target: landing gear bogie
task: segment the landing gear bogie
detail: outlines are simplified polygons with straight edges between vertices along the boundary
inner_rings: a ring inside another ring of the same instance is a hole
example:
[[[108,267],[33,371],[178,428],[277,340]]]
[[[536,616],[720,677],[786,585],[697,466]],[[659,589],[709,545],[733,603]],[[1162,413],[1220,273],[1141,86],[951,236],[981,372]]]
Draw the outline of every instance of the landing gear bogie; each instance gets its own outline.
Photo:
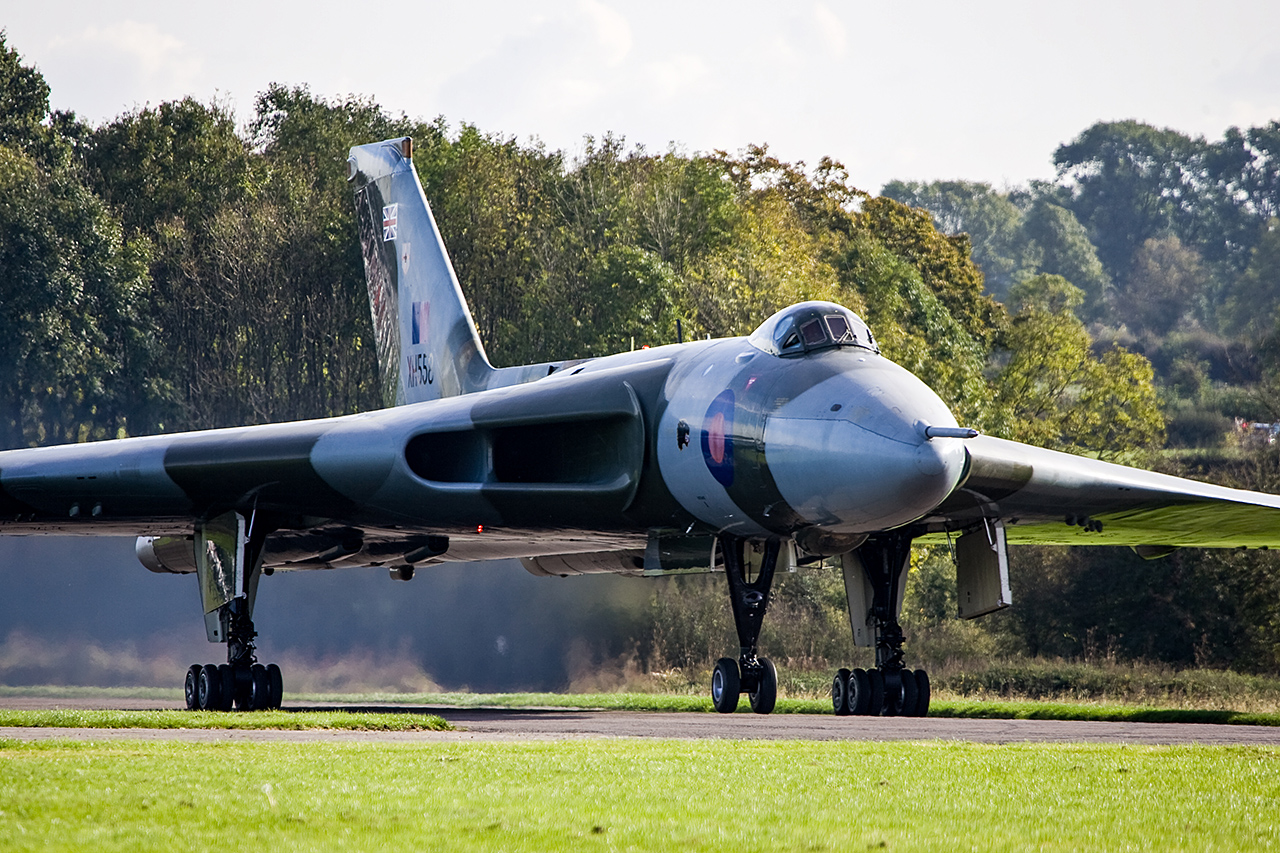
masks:
[[[920,717],[927,715],[930,699],[930,686],[927,673],[923,670],[902,670],[887,673],[879,669],[840,669],[833,680],[832,694],[833,708],[836,716],[897,716]]]
[[[281,671],[277,664],[253,664],[247,667],[234,667],[229,664],[192,665],[188,671],[183,689],[187,710],[227,711],[274,710],[281,707],[283,689]]]

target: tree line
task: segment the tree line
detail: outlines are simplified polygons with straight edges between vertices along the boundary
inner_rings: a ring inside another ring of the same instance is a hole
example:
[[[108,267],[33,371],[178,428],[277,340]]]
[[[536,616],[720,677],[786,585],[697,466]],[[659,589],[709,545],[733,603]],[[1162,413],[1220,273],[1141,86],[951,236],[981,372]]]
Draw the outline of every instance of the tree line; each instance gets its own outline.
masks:
[[[637,345],[674,342],[678,322],[692,336],[745,334],[773,311],[802,299],[831,299],[864,314],[887,353],[933,385],[963,420],[996,434],[1110,454],[1159,441],[1162,423],[1146,362],[1121,348],[1094,354],[1063,282],[1043,276],[1019,283],[1018,300],[1007,307],[987,293],[967,236],[942,234],[925,211],[854,188],[841,164],[825,158],[814,167],[780,161],[763,146],[727,153],[650,152],[616,137],[588,138],[574,155],[471,126],[393,116],[368,99],[325,100],[300,87],[272,86],[259,95],[243,127],[225,105],[185,99],[131,111],[96,127],[48,108],[48,86],[12,49],[4,45],[0,175],[0,276],[5,370],[0,392],[9,403],[0,439],[8,447],[349,413],[381,406],[352,202],[342,166],[349,146],[399,135],[415,137],[415,163],[490,355],[499,364],[602,355]]]

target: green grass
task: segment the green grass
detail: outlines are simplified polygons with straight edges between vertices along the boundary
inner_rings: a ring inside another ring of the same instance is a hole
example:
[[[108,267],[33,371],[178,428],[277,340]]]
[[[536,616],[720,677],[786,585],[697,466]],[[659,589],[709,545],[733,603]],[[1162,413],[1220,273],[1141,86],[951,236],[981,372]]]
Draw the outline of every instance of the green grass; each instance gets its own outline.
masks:
[[[928,716],[991,719],[1071,720],[1117,722],[1184,723],[1280,726],[1280,714],[1221,710],[1176,709],[1114,705],[1100,705],[1014,701],[957,700],[932,702]]]
[[[1001,719],[1035,719],[1242,724],[1280,726],[1280,713],[1250,713],[1221,710],[1173,709],[1116,704],[1050,703],[1028,700],[966,700],[933,699],[929,716]],[[404,704],[421,704],[467,708],[482,707],[547,707],[660,712],[713,712],[710,697],[637,693],[569,694],[528,693],[498,694],[449,693],[445,694],[374,694],[352,696],[318,694],[300,698],[321,702],[334,701]],[[789,714],[831,714],[833,709],[829,699],[783,699],[778,700],[774,713]],[[738,713],[752,713],[745,697],[739,704]]]
[[[953,743],[896,744],[730,741],[620,740],[552,743],[340,744],[0,742],[0,850],[376,850],[902,850],[1259,850],[1280,848],[1280,823],[1273,819],[1280,792],[1280,751],[1272,748],[984,745]]]
[[[654,712],[713,712],[709,697],[639,693],[565,694],[545,693],[480,694],[476,693],[432,693],[420,694],[368,693],[364,694],[305,694],[289,698],[295,701],[375,706],[368,711],[307,711],[221,714],[180,710],[150,711],[0,710],[0,725],[105,728],[268,728],[283,729],[326,728],[388,730],[438,729],[449,725],[438,716],[377,710],[376,706],[430,705],[445,708],[537,708],[541,707]],[[929,716],[998,719],[1084,720],[1118,722],[1199,723],[1280,726],[1280,713],[1184,708],[1164,708],[1114,703],[1056,702],[990,699],[933,699]],[[775,714],[831,714],[829,699],[778,699]],[[135,689],[93,688],[67,695],[52,688],[53,698],[117,697],[173,699],[166,695],[141,697]],[[10,688],[10,695],[47,696],[44,688]],[[738,713],[751,713],[748,701],[741,700]]]
[[[241,713],[193,712],[182,710],[0,710],[0,726],[74,728],[221,729],[265,729],[288,730],[323,729],[394,731],[452,730],[452,726],[439,716],[407,713],[351,712],[342,711],[296,712],[274,711]]]

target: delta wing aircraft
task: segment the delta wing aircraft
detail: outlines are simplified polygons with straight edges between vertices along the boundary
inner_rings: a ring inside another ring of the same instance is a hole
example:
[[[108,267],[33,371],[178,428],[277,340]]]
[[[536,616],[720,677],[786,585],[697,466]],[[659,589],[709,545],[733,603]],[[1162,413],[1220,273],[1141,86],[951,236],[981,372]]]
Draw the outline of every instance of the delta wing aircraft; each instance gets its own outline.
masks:
[[[516,557],[535,575],[560,576],[604,572],[647,576],[722,569],[741,647],[714,668],[712,694],[717,711],[734,711],[744,691],[756,713],[770,713],[776,699],[777,670],[756,648],[775,573],[831,557],[842,567],[854,642],[875,649],[875,668],[838,671],[831,690],[836,714],[924,715],[930,702],[928,674],[904,665],[899,617],[911,542],[951,542],[957,568],[960,616],[973,618],[1010,605],[1007,546],[1016,543],[1127,545],[1152,558],[1182,547],[1280,546],[1280,497],[1228,489],[986,437],[958,424],[943,401],[913,374],[883,356],[867,324],[845,307],[825,302],[798,303],[769,317],[750,336],[672,344],[590,360],[496,369],[489,364],[412,163],[412,140],[403,138],[351,148],[349,164],[387,409],[344,417],[0,452],[0,534],[136,535],[140,561],[152,571],[196,574],[209,640],[227,645],[227,664],[191,666],[185,682],[188,708],[278,708],[282,696],[281,670],[256,662],[253,608],[260,579],[277,571],[380,565],[401,581],[433,563]]]

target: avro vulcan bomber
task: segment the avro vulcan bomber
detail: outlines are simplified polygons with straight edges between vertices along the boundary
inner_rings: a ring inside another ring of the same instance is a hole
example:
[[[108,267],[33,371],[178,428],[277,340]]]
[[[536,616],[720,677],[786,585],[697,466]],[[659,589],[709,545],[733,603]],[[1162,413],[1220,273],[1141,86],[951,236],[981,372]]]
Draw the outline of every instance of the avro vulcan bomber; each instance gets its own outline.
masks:
[[[929,706],[929,677],[905,665],[899,616],[911,543],[951,541],[957,567],[960,615],[972,618],[1010,605],[1007,546],[1018,543],[1128,545],[1151,557],[1182,547],[1280,546],[1280,497],[1205,484],[986,437],[957,423],[945,403],[917,377],[882,355],[871,329],[854,313],[833,303],[805,301],[766,318],[750,336],[680,343],[592,359],[497,369],[490,366],[412,163],[412,140],[402,138],[351,148],[347,176],[353,190],[387,409],[344,417],[0,452],[0,534],[137,535],[137,556],[152,571],[196,574],[209,640],[227,645],[227,664],[191,667],[185,685],[189,708],[275,708],[281,703],[281,671],[256,662],[253,608],[260,579],[277,571],[380,566],[400,581],[441,562],[519,558],[534,575],[559,576],[605,572],[649,576],[692,571],[724,571],[740,647],[714,667],[712,694],[717,711],[733,712],[744,692],[757,714],[774,709],[778,676],[757,645],[776,573],[830,558],[842,567],[854,642],[875,648],[875,668],[838,671],[831,690],[836,714],[923,715]]]

